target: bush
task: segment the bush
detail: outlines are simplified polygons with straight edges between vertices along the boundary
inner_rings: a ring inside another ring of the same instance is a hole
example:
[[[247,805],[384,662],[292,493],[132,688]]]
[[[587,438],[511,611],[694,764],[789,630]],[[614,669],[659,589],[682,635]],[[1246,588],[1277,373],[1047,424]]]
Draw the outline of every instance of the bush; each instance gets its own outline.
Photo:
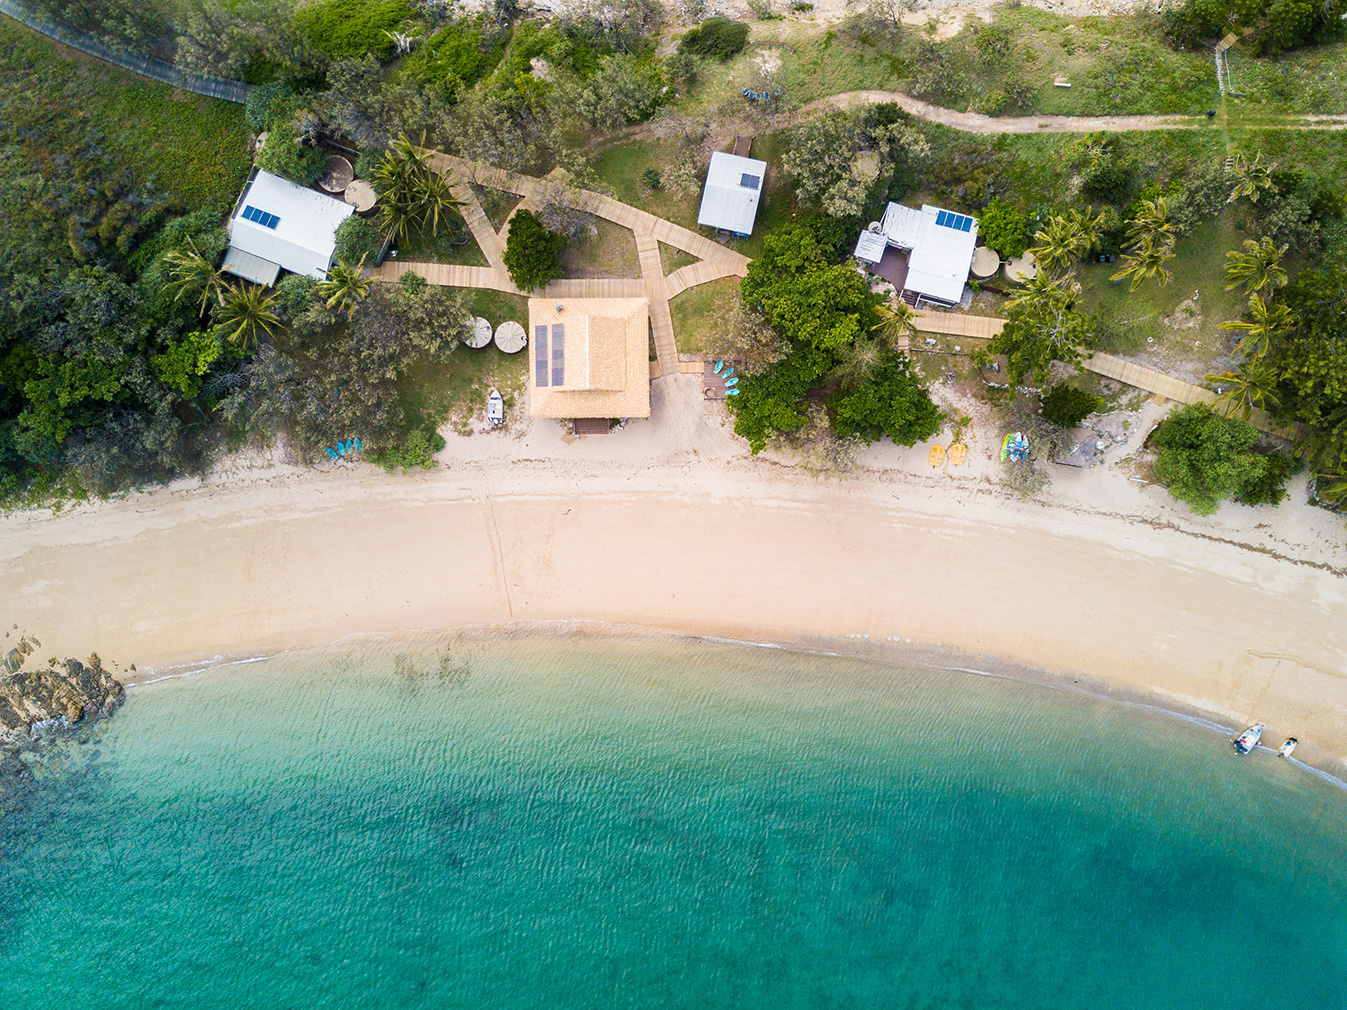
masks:
[[[712,17],[685,34],[679,45],[680,50],[704,56],[727,60],[742,51],[748,42],[749,24],[720,17]]]
[[[1173,497],[1189,504],[1196,513],[1206,515],[1214,513],[1222,501],[1232,497],[1246,504],[1274,504],[1284,498],[1284,483],[1291,470],[1272,457],[1260,455],[1252,449],[1259,437],[1257,430],[1244,421],[1217,415],[1205,404],[1193,404],[1174,411],[1151,439],[1160,452],[1155,467],[1155,478],[1167,486]]]
[[[465,22],[456,22],[446,26],[427,39],[402,63],[402,71],[423,81],[451,87],[469,87],[490,74],[503,56],[508,33],[496,33],[487,39],[481,27]]]
[[[327,158],[320,148],[300,141],[293,130],[280,123],[269,132],[265,143],[257,155],[257,165],[263,170],[290,180],[302,186],[309,186],[324,173]]]
[[[284,319],[293,319],[300,315],[308,306],[318,283],[317,279],[304,275],[288,274],[277,283],[275,288],[277,312]]]
[[[1024,253],[1029,243],[1029,234],[1026,218],[1022,212],[998,198],[991,201],[978,217],[979,233],[987,245],[1004,258],[1014,258]]]
[[[659,172],[652,167],[647,167],[642,174],[642,181],[650,190],[655,191],[659,190],[661,186],[661,177]]]
[[[1059,383],[1047,388],[1041,399],[1041,414],[1048,421],[1061,428],[1074,428],[1086,417],[1102,408],[1105,402],[1102,398],[1065,383]]]
[[[351,215],[340,224],[336,231],[335,257],[351,266],[363,261],[368,265],[373,265],[381,244],[379,234],[370,222],[356,215]]]
[[[523,290],[528,291],[545,285],[559,276],[561,272],[560,255],[566,243],[565,237],[548,230],[537,215],[527,210],[520,210],[513,216],[503,260],[515,284]]]
[[[245,114],[254,132],[260,133],[267,129],[271,122],[273,109],[279,104],[278,100],[284,102],[292,97],[293,93],[289,87],[277,82],[271,82],[252,87],[245,102]]]
[[[418,429],[410,433],[402,444],[392,446],[369,456],[370,461],[382,467],[387,473],[393,473],[400,469],[404,473],[413,468],[433,469],[435,464],[432,454],[445,448],[445,439],[437,432],[424,429]]]
[[[391,53],[393,43],[388,33],[412,14],[408,0],[325,0],[319,3],[302,6],[295,13],[293,23],[315,48],[333,60],[354,59],[371,54],[382,60]]]

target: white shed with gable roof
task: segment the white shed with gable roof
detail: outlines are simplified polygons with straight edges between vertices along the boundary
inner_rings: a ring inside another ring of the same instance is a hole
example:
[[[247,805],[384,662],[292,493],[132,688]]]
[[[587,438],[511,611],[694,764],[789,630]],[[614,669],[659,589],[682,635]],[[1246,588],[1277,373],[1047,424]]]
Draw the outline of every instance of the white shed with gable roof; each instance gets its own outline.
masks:
[[[762,190],[765,183],[766,162],[722,152],[715,152],[712,156],[698,217],[698,224],[729,231],[742,236],[751,235]]]
[[[254,282],[271,285],[280,269],[319,279],[325,278],[334,256],[337,227],[355,211],[351,205],[266,172],[257,171],[239,202],[229,223],[230,248],[223,269]]]

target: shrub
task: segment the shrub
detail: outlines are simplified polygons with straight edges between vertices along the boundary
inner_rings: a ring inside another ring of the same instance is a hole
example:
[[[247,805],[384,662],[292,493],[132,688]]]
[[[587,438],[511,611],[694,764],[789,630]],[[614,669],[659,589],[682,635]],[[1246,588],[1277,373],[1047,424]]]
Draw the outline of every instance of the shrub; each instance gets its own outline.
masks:
[[[351,265],[355,265],[363,260],[367,265],[372,265],[381,245],[379,234],[370,222],[356,215],[351,215],[340,224],[336,231],[335,255],[337,259]]]
[[[271,122],[273,110],[277,105],[292,97],[293,93],[289,86],[276,82],[270,82],[253,87],[250,91],[245,103],[245,114],[254,132],[260,133],[267,129]]]
[[[1101,398],[1065,383],[1059,383],[1047,388],[1041,399],[1041,414],[1048,421],[1061,428],[1072,428],[1079,424],[1084,418],[1100,409],[1105,401]]]
[[[293,319],[301,314],[308,306],[318,283],[316,279],[305,275],[287,274],[275,286],[277,312],[284,319]]]
[[[311,43],[315,48],[333,60],[358,58],[369,53],[383,60],[390,54],[393,43],[388,33],[412,14],[408,0],[324,0],[319,3],[301,6],[294,16],[294,25]]]
[[[550,232],[537,215],[527,210],[520,210],[513,216],[503,260],[515,285],[526,291],[543,286],[561,274],[560,254],[566,243],[565,236]]]
[[[742,51],[748,42],[749,24],[720,17],[713,17],[686,33],[680,43],[680,49],[694,54],[726,60]]]
[[[370,455],[369,460],[382,468],[390,474],[400,469],[404,473],[412,468],[433,469],[435,464],[432,454],[443,449],[446,443],[443,437],[436,432],[424,429],[419,429],[411,432],[402,444],[393,446]]]
[[[642,180],[645,185],[653,191],[659,190],[661,186],[661,177],[659,172],[652,167],[647,167],[642,174]]]
[[[321,149],[313,145],[301,142],[293,130],[282,124],[277,124],[269,133],[265,142],[257,157],[257,164],[263,170],[290,180],[302,186],[309,186],[325,171],[326,157]]]
[[[455,22],[444,27],[422,43],[420,47],[405,60],[402,66],[404,72],[426,82],[451,86],[470,86],[491,73],[503,55],[508,33],[495,33],[488,39],[480,27],[466,22]]]
[[[989,247],[1005,258],[1019,257],[1028,248],[1029,234],[1026,218],[1021,211],[998,198],[991,201],[978,217],[979,233]]]

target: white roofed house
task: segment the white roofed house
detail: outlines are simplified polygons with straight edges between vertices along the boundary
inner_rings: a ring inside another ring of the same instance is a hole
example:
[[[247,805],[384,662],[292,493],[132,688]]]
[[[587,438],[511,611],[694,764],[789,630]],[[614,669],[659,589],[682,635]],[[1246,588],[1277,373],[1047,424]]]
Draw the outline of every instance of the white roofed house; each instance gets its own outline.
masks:
[[[338,225],[356,211],[352,205],[260,170],[252,176],[227,226],[231,244],[221,269],[250,281],[267,286],[274,285],[280,269],[324,280],[333,260]]]
[[[766,173],[766,162],[723,152],[715,152],[712,156],[698,216],[698,224],[712,227],[746,237],[752,233]]]
[[[889,280],[908,304],[917,305],[924,302],[953,307],[961,301],[979,236],[976,218],[929,205],[917,209],[889,202],[882,220],[872,224],[859,238],[854,254],[872,273]]]

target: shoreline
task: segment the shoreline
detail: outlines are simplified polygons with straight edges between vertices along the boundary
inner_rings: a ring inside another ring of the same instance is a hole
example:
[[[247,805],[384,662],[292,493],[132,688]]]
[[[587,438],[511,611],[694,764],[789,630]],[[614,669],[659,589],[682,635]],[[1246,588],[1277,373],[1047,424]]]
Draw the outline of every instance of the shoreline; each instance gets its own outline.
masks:
[[[653,643],[671,641],[854,660],[896,667],[918,667],[969,676],[1011,681],[1026,687],[1075,694],[1103,703],[1144,710],[1190,724],[1225,739],[1245,728],[1226,713],[1171,701],[1153,693],[1118,688],[1105,682],[1017,664],[995,656],[980,656],[980,667],[952,665],[973,662],[973,657],[951,649],[935,649],[921,643],[837,639],[760,641],[641,626],[614,626],[583,620],[532,625],[521,623],[496,626],[472,626],[426,629],[409,634],[362,633],[329,644],[286,648],[268,655],[228,658],[217,656],[213,660],[158,670],[141,670],[121,680],[129,690],[296,656],[317,660],[330,653],[344,654],[371,645],[406,646],[412,649],[437,647],[448,641],[471,644],[496,643],[521,637],[570,641],[608,641]],[[1347,793],[1347,763],[1335,762],[1311,741],[1302,741],[1299,757],[1289,759],[1292,765]],[[1256,748],[1265,756],[1277,757],[1276,747],[1263,743]]]
[[[1047,496],[1025,503],[997,486],[996,442],[969,431],[969,465],[959,472],[930,470],[926,444],[904,450],[882,442],[863,451],[857,470],[836,481],[815,481],[778,455],[751,456],[728,432],[724,414],[702,404],[698,382],[673,378],[653,384],[655,415],[602,438],[575,439],[551,424],[452,438],[436,470],[392,477],[366,465],[238,468],[118,500],[81,504],[60,515],[33,511],[0,516],[0,623],[37,636],[47,652],[83,657],[96,650],[123,679],[130,664],[164,673],[377,635],[411,636],[425,629],[603,627],[799,646],[963,656],[973,669],[1004,664],[1177,709],[1221,716],[1232,724],[1266,721],[1268,737],[1296,736],[1315,765],[1347,768],[1347,550],[1341,519],[1291,501],[1274,510],[1225,506],[1213,517],[1194,517],[1157,486],[1133,484],[1131,459],[1150,425],[1143,415],[1116,461],[1083,472],[1058,470]]]

